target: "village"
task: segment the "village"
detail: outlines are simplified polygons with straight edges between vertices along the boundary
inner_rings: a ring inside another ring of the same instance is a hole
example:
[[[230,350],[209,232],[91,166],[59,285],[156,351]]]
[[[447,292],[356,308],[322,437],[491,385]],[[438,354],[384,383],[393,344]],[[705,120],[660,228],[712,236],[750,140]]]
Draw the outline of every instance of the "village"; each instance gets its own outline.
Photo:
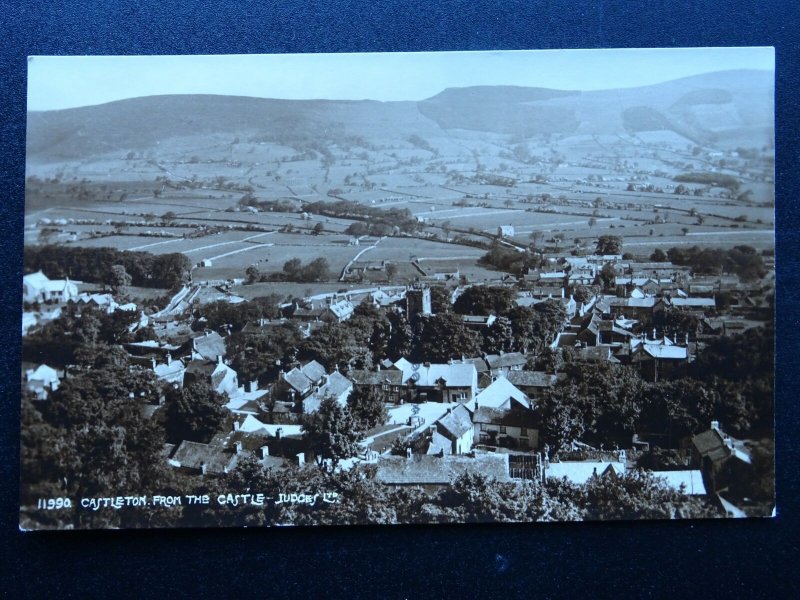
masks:
[[[67,336],[84,337],[83,324],[92,319],[94,339],[82,343],[103,350],[57,356],[52,363],[24,363],[23,388],[31,403],[46,414],[53,398],[88,375],[108,367],[106,360],[142,376],[143,391],[131,390],[127,402],[137,404],[142,419],[160,424],[168,435],[155,454],[167,468],[198,484],[210,477],[223,483],[245,464],[273,474],[317,470],[331,475],[370,467],[375,482],[392,490],[411,488],[426,494],[440,494],[471,474],[513,485],[562,481],[581,488],[598,481],[645,475],[673,496],[698,502],[709,515],[735,517],[771,514],[771,491],[759,488],[766,477],[763,437],[771,424],[771,414],[754,414],[752,398],[729,400],[734,388],[721,384],[710,370],[725,366],[754,341],[746,336],[771,326],[774,271],[769,257],[762,263],[755,250],[739,250],[759,258],[760,276],[743,279],[733,271],[701,276],[690,264],[675,264],[662,252],[646,258],[625,253],[621,236],[598,237],[595,254],[540,252],[537,263],[519,276],[499,273],[495,281],[473,284],[457,272],[417,278],[402,285],[386,276],[386,263],[373,269],[384,273],[383,285],[316,294],[282,303],[275,298],[247,300],[236,293],[249,285],[245,278],[220,282],[190,278],[159,311],[130,302],[124,272],[103,286],[50,278],[40,270],[23,277],[23,340],[40,349],[56,323],[69,319]],[[105,328],[114,331],[107,342],[99,342]],[[771,409],[771,394],[760,399]]]

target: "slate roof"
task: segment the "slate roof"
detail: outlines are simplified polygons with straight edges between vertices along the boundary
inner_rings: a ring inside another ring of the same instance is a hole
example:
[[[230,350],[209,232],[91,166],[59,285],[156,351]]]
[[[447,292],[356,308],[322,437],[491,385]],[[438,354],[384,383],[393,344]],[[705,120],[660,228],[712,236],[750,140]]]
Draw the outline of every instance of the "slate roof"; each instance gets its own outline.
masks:
[[[427,455],[447,455],[452,454],[452,442],[445,436],[434,430],[432,433],[426,452]]]
[[[181,467],[199,470],[205,465],[208,473],[223,473],[229,471],[235,467],[237,460],[236,453],[221,447],[183,440],[178,446],[170,460]]]
[[[566,374],[554,375],[541,371],[523,371],[509,371],[506,375],[507,380],[516,386],[529,387],[539,387],[544,388],[554,386],[559,380],[564,378]]]
[[[459,405],[446,414],[436,422],[437,428],[442,430],[442,434],[454,440],[459,438],[472,429],[472,421],[468,410],[463,405]]]
[[[469,358],[463,359],[467,362],[471,363],[475,366],[476,370],[479,374],[487,372],[490,370],[488,364],[483,358],[479,357]]]
[[[473,414],[472,419],[475,424],[489,424],[501,426],[505,426],[531,428],[537,428],[538,422],[535,413],[527,408],[516,408],[509,410],[495,408],[491,408],[480,406]]]
[[[413,364],[401,357],[394,365],[402,370],[404,383],[413,380],[418,387],[435,387],[439,381],[443,379],[447,387],[474,387],[477,383],[477,371],[474,364],[470,362],[465,363],[441,364]]]
[[[701,456],[710,458],[713,462],[719,462],[726,459],[731,455],[731,451],[726,444],[720,432],[714,428],[692,437],[692,444]]]
[[[284,374],[283,380],[299,393],[305,393],[310,389],[313,383],[301,370],[295,368]]]
[[[474,457],[459,455],[448,455],[444,457],[414,455],[411,459],[398,456],[380,456],[377,465],[376,480],[388,485],[449,485],[461,475],[467,473],[479,473],[503,482],[509,481],[509,469],[508,454],[497,453],[479,454]]]
[[[313,382],[318,382],[326,372],[325,367],[314,359],[301,367],[301,372]]]
[[[506,377],[499,377],[485,389],[478,393],[472,405],[475,406],[491,408],[498,408],[502,406],[511,399],[513,399],[526,408],[530,408],[530,401],[527,395],[520,390]]]
[[[389,370],[383,369],[379,371],[365,370],[351,370],[348,374],[353,383],[357,385],[391,385],[398,386],[402,385],[402,380],[403,376],[401,371],[395,370]]]
[[[192,345],[195,352],[207,360],[216,360],[218,356],[225,356],[227,350],[224,338],[216,332],[211,331],[193,339]]]
[[[697,307],[716,308],[716,302],[714,298],[672,298],[670,301],[673,306],[677,308],[686,307]]]
[[[527,360],[526,356],[519,352],[511,352],[497,355],[488,355],[484,358],[491,369],[495,369],[507,367],[521,366],[526,364]]]
[[[341,300],[341,301],[333,303],[326,308],[338,319],[343,320],[351,316],[354,311],[354,306],[349,300]]]

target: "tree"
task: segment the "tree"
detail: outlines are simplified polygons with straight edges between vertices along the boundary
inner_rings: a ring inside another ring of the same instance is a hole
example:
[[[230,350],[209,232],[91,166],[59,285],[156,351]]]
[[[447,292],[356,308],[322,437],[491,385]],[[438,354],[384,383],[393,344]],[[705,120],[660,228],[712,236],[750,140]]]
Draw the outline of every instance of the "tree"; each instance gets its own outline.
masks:
[[[593,217],[592,217],[588,220],[588,224],[590,228],[593,228],[597,223],[597,219]]]
[[[312,229],[312,233],[313,235],[317,235],[321,234],[324,230],[324,226],[322,222],[317,222]]]
[[[621,476],[605,476],[592,478],[586,485],[586,519],[595,520],[698,518],[718,515],[718,511],[703,502],[689,497],[684,493],[670,488],[661,480],[649,473],[642,471],[633,471]]]
[[[612,263],[606,263],[596,277],[595,283],[601,286],[606,290],[612,290],[614,287],[616,279],[616,273]]]
[[[464,291],[456,300],[453,306],[455,312],[466,315],[486,315],[490,314],[501,315],[505,314],[516,305],[516,293],[510,288],[494,286],[472,286]]]
[[[681,230],[684,236],[687,236],[689,232],[689,228],[687,227],[682,227]]]
[[[484,330],[484,337],[483,350],[488,353],[496,354],[502,352],[507,352],[517,349],[515,332],[511,322],[508,318],[500,316],[489,327]]]
[[[368,431],[376,427],[384,424],[388,418],[388,413],[385,403],[385,397],[383,393],[374,387],[361,387],[354,389],[348,398],[347,402],[348,406],[357,426],[360,431]]]
[[[621,236],[607,235],[601,235],[596,242],[596,252],[600,255],[616,255],[621,253],[623,245],[623,239]]]
[[[650,256],[650,260],[654,262],[667,262],[668,258],[665,252],[659,248],[656,248]]]
[[[285,262],[282,268],[283,271],[287,276],[290,280],[295,280],[300,272],[302,264],[301,260],[298,258],[292,258]]]
[[[571,442],[579,439],[583,434],[585,429],[582,414],[579,408],[580,403],[574,388],[558,388],[544,393],[541,399],[539,408],[542,424],[542,441],[548,445],[554,454],[567,447]]]
[[[445,362],[450,359],[465,356],[475,356],[480,353],[481,343],[480,334],[467,328],[459,315],[451,313],[441,313],[419,320],[416,324],[416,343],[413,349],[412,356],[420,362],[428,361],[433,362]]]
[[[251,284],[256,282],[260,280],[260,275],[261,277],[260,271],[256,265],[249,265],[245,271],[246,279],[247,277],[247,282]]]
[[[397,265],[394,263],[387,263],[385,270],[387,279],[391,281],[397,273],[398,269]]]
[[[128,289],[132,282],[132,278],[128,273],[123,265],[116,264],[111,267],[111,273],[110,282],[113,292],[119,296],[126,296],[128,292]]]
[[[225,408],[226,398],[212,389],[208,384],[201,382],[196,382],[172,394],[166,403],[166,413],[165,426],[168,439],[176,443],[185,440],[207,443],[211,437],[222,430],[228,414]]]
[[[356,422],[349,408],[338,403],[333,397],[323,399],[317,412],[303,417],[302,426],[305,437],[310,448],[320,461],[328,459],[336,466],[340,460],[350,458],[358,454],[359,450],[358,442],[363,439]]]

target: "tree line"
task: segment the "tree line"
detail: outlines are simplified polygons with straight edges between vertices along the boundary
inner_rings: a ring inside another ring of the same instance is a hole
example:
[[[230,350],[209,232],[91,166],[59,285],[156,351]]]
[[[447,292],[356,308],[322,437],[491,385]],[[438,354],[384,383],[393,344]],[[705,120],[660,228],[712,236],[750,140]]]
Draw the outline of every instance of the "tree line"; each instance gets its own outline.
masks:
[[[143,251],[124,251],[109,247],[91,248],[58,245],[26,246],[24,252],[24,267],[27,273],[42,270],[50,279],[63,279],[68,277],[76,280],[104,284],[112,281],[114,265],[121,265],[130,277],[133,286],[169,289],[189,281],[192,266],[190,260],[182,253],[172,253],[157,255]]]

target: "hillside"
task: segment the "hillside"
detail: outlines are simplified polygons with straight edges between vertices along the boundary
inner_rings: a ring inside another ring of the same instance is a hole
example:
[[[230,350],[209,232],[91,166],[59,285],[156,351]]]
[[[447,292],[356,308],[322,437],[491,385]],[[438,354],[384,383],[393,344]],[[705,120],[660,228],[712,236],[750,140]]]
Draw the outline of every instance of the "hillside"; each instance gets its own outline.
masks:
[[[768,136],[773,124],[773,74],[765,71],[726,71],[681,79],[646,87],[586,92],[503,86],[483,86],[449,89],[421,102],[334,101],[328,100],[283,100],[211,95],[173,95],[144,97],[73,109],[28,113],[27,150],[29,161],[80,160],[144,150],[154,150],[171,139],[181,139],[184,144],[229,143],[236,138],[252,141],[267,141],[291,146],[298,141],[337,144],[354,140],[380,146],[413,136],[446,135],[465,130],[530,137],[542,134],[613,134],[644,131],[671,131],[697,143],[706,144],[739,136]]]

